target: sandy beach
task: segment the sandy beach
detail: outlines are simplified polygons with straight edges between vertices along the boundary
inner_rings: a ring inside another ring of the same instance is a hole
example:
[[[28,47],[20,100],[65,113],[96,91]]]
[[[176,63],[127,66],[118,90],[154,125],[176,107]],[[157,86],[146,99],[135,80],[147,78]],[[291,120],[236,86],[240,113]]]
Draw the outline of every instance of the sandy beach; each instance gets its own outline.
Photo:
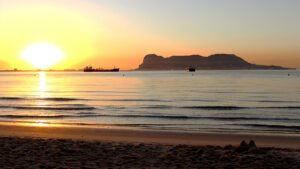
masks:
[[[0,163],[1,168],[110,168],[299,168],[300,164],[300,137],[288,136],[240,135],[197,133],[163,132],[119,129],[66,127],[49,127],[6,125],[0,125],[0,150],[1,154]],[[254,139],[254,144],[249,142]],[[244,139],[246,143],[241,143]]]

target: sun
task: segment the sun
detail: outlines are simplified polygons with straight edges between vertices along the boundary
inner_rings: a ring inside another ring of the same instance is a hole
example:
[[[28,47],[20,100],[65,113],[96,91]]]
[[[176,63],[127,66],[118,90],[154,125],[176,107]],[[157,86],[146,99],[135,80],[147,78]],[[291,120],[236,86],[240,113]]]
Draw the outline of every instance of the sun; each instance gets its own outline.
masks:
[[[50,67],[52,65],[58,62],[63,58],[64,54],[60,49],[51,44],[47,43],[37,43],[31,45],[27,48],[21,53],[21,57],[26,61],[33,65],[34,66],[39,69],[46,69]]]

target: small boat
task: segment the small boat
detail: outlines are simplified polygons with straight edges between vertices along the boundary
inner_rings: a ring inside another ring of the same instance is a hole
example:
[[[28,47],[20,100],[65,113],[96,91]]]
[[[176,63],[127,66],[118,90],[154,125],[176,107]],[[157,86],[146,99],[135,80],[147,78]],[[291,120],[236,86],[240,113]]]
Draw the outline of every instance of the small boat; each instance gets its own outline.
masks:
[[[84,68],[84,72],[119,72],[119,68],[107,69],[98,68],[96,69],[92,68],[92,66],[87,66]]]
[[[196,69],[194,67],[190,66],[185,70],[188,72],[195,72]]]

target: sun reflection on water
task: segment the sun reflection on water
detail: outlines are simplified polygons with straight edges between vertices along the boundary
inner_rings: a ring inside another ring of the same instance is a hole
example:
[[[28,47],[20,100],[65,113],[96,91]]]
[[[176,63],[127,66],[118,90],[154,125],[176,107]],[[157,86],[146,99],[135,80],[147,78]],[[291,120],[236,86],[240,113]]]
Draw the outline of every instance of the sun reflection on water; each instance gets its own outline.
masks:
[[[58,124],[56,120],[31,120],[33,121],[29,120],[27,121],[17,122],[14,124],[25,126],[41,127],[59,127],[66,126],[68,125]]]
[[[38,92],[39,90],[38,97],[41,98],[45,98],[49,97],[49,93],[47,92],[48,88],[47,84],[46,73],[44,72],[40,72],[39,77],[39,81]],[[46,126],[54,126],[50,121],[46,120],[36,120],[29,123],[26,125],[35,126],[43,127]],[[38,106],[45,106],[49,105],[49,103],[44,101],[39,100],[39,101],[35,103],[37,107]],[[39,114],[40,116],[44,116],[42,115],[45,113],[41,112]]]
[[[44,72],[40,72],[39,84],[38,89],[39,92],[38,95],[39,98],[45,98],[49,97],[49,93],[47,92],[48,88],[47,84],[46,73]],[[39,106],[44,106],[50,104],[48,103],[43,101],[39,101],[35,104]]]
[[[36,120],[35,123],[32,123],[31,126],[41,126],[41,127],[45,126],[49,126],[52,125],[48,122],[50,121],[44,120]]]
[[[47,89],[46,80],[46,76],[45,72],[40,72],[40,81],[39,90],[42,95],[44,95],[44,93]]]

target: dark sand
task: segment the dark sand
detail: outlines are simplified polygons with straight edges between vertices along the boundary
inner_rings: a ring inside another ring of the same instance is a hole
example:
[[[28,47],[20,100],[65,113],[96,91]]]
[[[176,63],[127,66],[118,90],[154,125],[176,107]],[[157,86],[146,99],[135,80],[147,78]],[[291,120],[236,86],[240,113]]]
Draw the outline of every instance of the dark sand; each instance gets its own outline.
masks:
[[[0,168],[290,168],[300,168],[300,137],[285,137],[249,135],[209,134],[185,133],[159,132],[151,131],[139,131],[115,129],[94,129],[80,128],[58,127],[43,127],[0,125]],[[238,145],[242,140],[246,140],[247,144],[252,138],[256,142],[256,146],[252,145]]]

